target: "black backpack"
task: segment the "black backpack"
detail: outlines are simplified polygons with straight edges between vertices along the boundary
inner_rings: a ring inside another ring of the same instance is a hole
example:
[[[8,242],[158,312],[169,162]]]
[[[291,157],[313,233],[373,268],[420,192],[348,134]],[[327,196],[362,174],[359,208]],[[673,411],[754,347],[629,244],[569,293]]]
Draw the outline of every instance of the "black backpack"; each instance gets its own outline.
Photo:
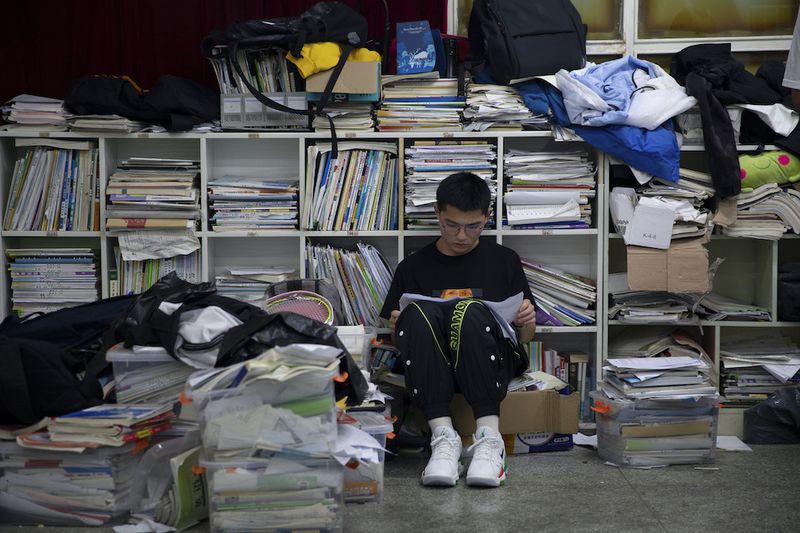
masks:
[[[471,52],[475,60],[481,60],[488,64],[493,80],[500,84],[508,84],[511,80],[540,75],[551,75],[562,69],[572,70],[585,67],[587,26],[583,24],[579,13],[569,0],[474,0],[469,22],[468,30]]]
[[[265,106],[279,111],[310,116],[325,116],[329,121],[333,143],[333,157],[337,156],[335,130],[332,119],[322,112],[328,102],[334,86],[352,49],[357,46],[363,46],[367,40],[367,20],[352,8],[338,2],[319,2],[298,17],[286,17],[236,22],[223,32],[215,30],[201,42],[201,50],[206,58],[218,57],[220,45],[226,47],[228,61],[251,94]],[[263,49],[273,47],[290,51],[296,57],[300,57],[303,44],[316,42],[335,42],[343,45],[342,53],[322,96],[314,109],[300,110],[285,106],[267,97],[248,81],[237,58],[239,48]]]
[[[115,342],[113,334],[115,321],[125,313],[135,298],[131,296],[121,296],[25,319],[9,316],[0,325],[0,425],[31,425],[45,416],[57,416],[102,403],[103,394],[98,375],[106,368],[105,349]]]

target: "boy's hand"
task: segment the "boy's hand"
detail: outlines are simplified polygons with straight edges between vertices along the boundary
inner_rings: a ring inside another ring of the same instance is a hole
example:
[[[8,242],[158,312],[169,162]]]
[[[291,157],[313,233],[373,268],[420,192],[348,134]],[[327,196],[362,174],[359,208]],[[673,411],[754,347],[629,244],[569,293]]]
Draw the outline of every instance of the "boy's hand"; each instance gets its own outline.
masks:
[[[535,308],[530,300],[525,299],[519,309],[517,315],[512,324],[518,327],[522,327],[535,322]]]
[[[391,331],[391,333],[394,337],[396,324],[400,314],[400,310],[393,310],[395,311],[391,311],[390,315],[389,324]]]

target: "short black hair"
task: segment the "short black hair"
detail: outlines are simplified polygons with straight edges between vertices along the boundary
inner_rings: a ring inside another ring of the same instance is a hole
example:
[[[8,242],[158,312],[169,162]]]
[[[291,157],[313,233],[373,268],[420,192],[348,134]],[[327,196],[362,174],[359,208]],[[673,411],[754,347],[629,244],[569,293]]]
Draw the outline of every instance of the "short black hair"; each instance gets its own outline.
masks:
[[[488,214],[491,200],[491,194],[488,186],[483,179],[471,172],[459,172],[450,175],[439,184],[436,194],[437,207],[443,212],[448,205],[465,212],[479,210],[484,214]]]

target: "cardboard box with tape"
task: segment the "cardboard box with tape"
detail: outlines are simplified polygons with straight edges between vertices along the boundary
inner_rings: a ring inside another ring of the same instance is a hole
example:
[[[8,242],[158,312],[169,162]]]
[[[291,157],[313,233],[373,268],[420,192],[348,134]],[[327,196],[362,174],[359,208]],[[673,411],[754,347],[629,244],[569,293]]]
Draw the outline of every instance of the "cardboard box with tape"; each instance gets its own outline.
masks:
[[[347,61],[344,66],[333,88],[331,102],[376,102],[380,100],[381,93],[380,86],[380,76],[381,62],[369,62]],[[308,101],[319,101],[324,92],[333,69],[311,75],[306,80],[306,91]]]
[[[709,275],[709,260],[708,251],[704,245],[707,240],[704,236],[700,238],[673,240],[669,248],[664,250],[634,246],[627,246],[627,261],[628,283],[631,290],[654,291],[666,291],[676,293],[704,293],[712,290]]]

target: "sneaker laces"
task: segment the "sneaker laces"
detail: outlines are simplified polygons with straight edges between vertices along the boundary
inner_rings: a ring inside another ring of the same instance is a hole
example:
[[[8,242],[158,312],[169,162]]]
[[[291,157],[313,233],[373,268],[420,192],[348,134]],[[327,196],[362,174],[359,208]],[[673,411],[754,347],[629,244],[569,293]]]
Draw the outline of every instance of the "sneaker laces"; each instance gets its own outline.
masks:
[[[461,447],[454,439],[450,438],[446,435],[441,435],[434,438],[431,442],[432,455],[431,460],[439,460],[444,459],[449,460],[460,457]]]
[[[473,460],[488,460],[499,461],[500,457],[497,447],[497,443],[501,438],[494,436],[483,436],[477,440],[468,448],[468,452],[473,452],[472,456]]]

